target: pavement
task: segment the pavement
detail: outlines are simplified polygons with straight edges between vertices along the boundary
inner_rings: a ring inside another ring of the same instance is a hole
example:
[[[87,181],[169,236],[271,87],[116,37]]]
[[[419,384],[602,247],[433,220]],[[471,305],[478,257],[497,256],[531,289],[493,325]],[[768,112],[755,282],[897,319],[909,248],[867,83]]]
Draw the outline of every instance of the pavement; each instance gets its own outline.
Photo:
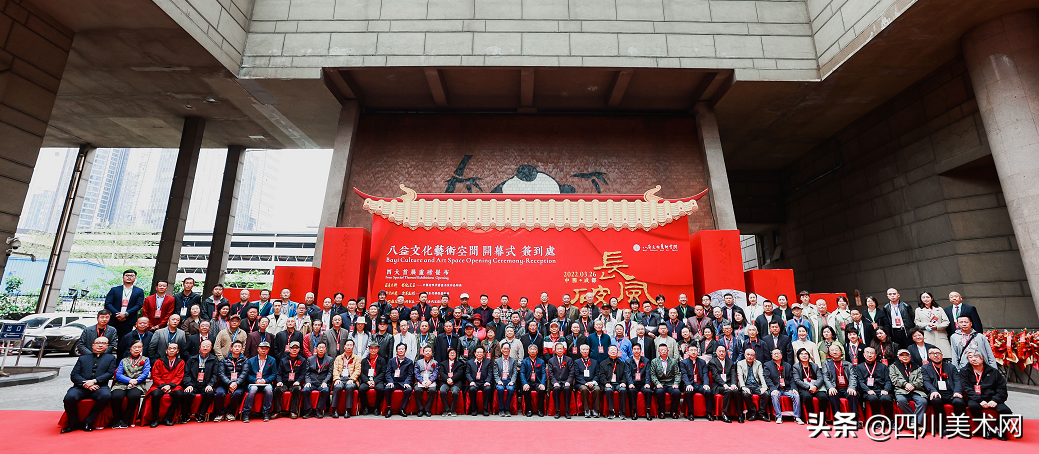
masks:
[[[30,410],[63,411],[62,399],[70,385],[69,375],[76,359],[65,354],[53,354],[44,357],[40,366],[49,366],[60,367],[57,378],[43,382],[0,388],[0,410]],[[1008,396],[1007,405],[1016,413],[1027,419],[1039,419],[1039,394],[1020,392],[1010,390]],[[463,420],[472,419],[488,419],[483,417],[473,417],[461,416],[453,419]],[[493,415],[490,419],[497,419]]]

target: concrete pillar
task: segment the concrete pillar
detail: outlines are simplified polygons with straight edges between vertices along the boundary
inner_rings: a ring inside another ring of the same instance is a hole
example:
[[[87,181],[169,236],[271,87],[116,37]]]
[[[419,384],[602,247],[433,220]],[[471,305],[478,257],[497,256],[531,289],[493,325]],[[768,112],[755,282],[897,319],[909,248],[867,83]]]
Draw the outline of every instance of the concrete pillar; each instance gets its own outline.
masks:
[[[242,171],[244,166],[245,152],[245,146],[234,145],[229,147],[227,153],[217,210],[205,280],[205,294],[210,295],[215,284],[223,284],[226,272],[228,257],[235,221]]]
[[[0,245],[6,246],[6,238],[15,236],[18,222],[28,191],[30,182],[48,124],[74,35],[72,31],[52,18],[39,14],[36,7],[29,9],[13,1],[0,1],[0,196]],[[7,261],[7,254],[0,254],[0,281]]]
[[[325,228],[342,226],[346,203],[352,190],[349,181],[353,153],[352,148],[355,142],[359,119],[360,107],[356,100],[350,100],[343,103],[339,119],[337,136],[334,142],[321,216],[319,222],[313,262],[313,267],[321,267],[321,252]]]
[[[965,34],[962,40],[963,50],[978,105],[1023,262],[1034,303],[1039,311],[1039,205],[1039,128],[1039,12],[1031,9],[1005,15],[981,24]]]
[[[695,105],[695,116],[698,134],[704,154],[711,208],[715,223],[715,228],[721,230],[737,230],[734,211],[716,117],[714,110],[708,103],[701,102]]]
[[[79,150],[77,158],[70,181],[49,260],[37,308],[37,313],[56,311],[61,294],[61,287],[71,251],[76,230],[79,222],[80,214],[84,200],[84,196],[90,177],[96,149],[91,145],[82,145]]]
[[[186,117],[184,123],[181,141],[175,168],[155,266],[152,290],[156,281],[164,279],[170,282],[175,282],[178,269],[183,238],[189,206],[206,121],[199,117]]]

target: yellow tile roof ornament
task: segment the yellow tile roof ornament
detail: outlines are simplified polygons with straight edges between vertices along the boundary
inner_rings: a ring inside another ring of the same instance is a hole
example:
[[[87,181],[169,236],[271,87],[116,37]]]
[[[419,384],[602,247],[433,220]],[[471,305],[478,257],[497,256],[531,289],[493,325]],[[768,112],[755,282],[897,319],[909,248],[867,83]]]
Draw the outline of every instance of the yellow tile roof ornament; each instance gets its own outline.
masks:
[[[364,209],[393,223],[413,230],[417,229],[518,230],[550,229],[563,230],[650,230],[670,223],[699,209],[696,201],[707,193],[706,189],[698,194],[682,199],[663,199],[655,194],[662,188],[658,185],[641,195],[581,194],[546,195],[542,194],[455,193],[447,194],[419,194],[401,183],[402,196],[395,198],[372,197],[354,188],[355,192],[364,199]]]

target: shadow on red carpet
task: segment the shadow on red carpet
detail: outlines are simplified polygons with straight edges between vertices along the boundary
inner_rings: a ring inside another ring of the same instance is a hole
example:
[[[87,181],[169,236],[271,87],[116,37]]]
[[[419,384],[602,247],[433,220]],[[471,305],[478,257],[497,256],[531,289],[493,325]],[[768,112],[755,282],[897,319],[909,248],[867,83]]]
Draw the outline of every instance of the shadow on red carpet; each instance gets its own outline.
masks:
[[[423,452],[472,452],[482,446],[492,450],[504,443],[514,446],[527,446],[526,452],[594,452],[593,446],[601,446],[604,453],[623,452],[645,452],[649,439],[665,440],[664,445],[740,451],[759,441],[766,441],[773,446],[797,447],[797,452],[819,452],[825,449],[848,449],[857,452],[879,448],[913,452],[921,448],[936,449],[943,454],[991,452],[998,449],[1002,453],[1039,453],[1039,420],[1026,420],[1024,426],[1024,438],[1010,441],[976,439],[898,439],[881,443],[871,440],[860,430],[856,439],[810,439],[805,425],[756,422],[726,424],[719,422],[674,420],[635,421],[574,419],[562,420],[518,417],[480,421],[434,418],[371,418],[294,420],[282,418],[265,423],[257,419],[247,424],[241,421],[122,429],[105,429],[87,433],[79,431],[61,435],[56,424],[62,412],[36,411],[0,411],[0,454],[67,454],[153,451],[176,452],[162,449],[154,443],[164,440],[174,441],[182,449],[190,439],[209,440],[205,443],[190,445],[190,454],[213,453],[228,454],[226,441],[234,439],[233,452],[273,452],[275,440],[293,439],[293,452],[325,451],[331,446],[349,446],[349,450],[373,453],[402,452],[400,446],[420,447]],[[388,449],[387,443],[395,444],[397,448]]]

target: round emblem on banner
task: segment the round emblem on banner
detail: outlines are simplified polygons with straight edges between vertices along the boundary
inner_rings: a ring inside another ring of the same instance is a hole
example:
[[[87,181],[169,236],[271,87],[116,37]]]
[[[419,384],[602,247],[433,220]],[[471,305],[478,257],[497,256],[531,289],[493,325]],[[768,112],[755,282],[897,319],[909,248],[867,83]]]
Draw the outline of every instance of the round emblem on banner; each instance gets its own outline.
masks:
[[[641,248],[639,244],[634,244],[633,246],[633,250],[637,252],[640,251]]]

